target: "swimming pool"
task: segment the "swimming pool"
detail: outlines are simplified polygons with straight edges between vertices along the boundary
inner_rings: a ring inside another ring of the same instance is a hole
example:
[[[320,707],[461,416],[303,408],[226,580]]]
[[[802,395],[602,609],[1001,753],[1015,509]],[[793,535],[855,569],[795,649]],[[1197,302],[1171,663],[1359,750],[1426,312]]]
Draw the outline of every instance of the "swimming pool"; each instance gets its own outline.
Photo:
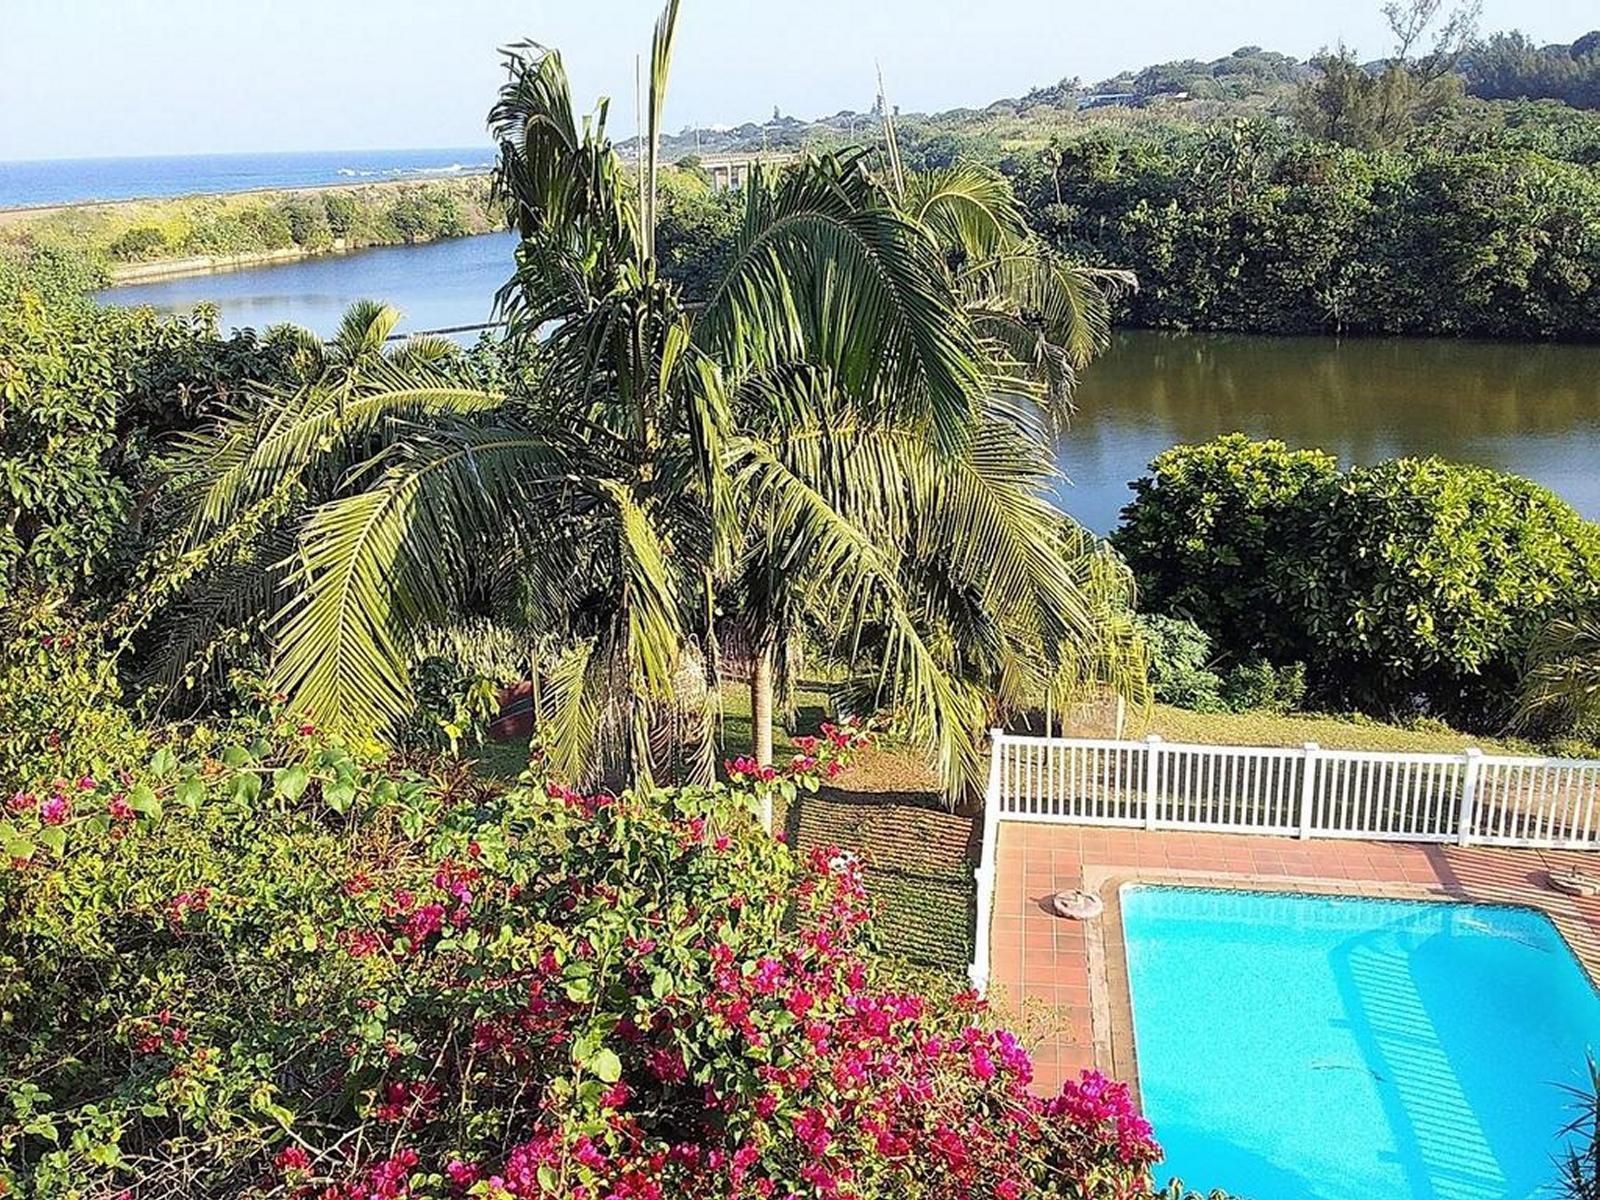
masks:
[[[1129,885],[1120,893],[1143,1106],[1168,1154],[1157,1175],[1260,1200],[1520,1200],[1540,1193],[1552,1183],[1561,1130],[1574,1114],[1563,1086],[1585,1082],[1588,1048],[1600,1044],[1600,999],[1548,917],[1521,908]]]

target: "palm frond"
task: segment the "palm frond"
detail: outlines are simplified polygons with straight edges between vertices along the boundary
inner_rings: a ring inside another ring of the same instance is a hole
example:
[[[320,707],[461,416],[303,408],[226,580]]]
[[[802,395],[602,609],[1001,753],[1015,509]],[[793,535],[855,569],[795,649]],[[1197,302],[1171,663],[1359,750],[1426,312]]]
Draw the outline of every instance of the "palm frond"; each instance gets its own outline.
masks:
[[[679,0],[668,0],[656,23],[652,44],[647,123],[645,204],[643,257],[647,260],[654,260],[658,196],[658,165],[661,133],[673,46],[679,9]]]
[[[1600,719],[1600,617],[1585,614],[1553,621],[1539,634],[1529,653],[1513,724],[1526,728],[1553,721],[1569,725]]]
[[[988,262],[1025,244],[1032,236],[1010,182],[997,171],[972,163],[958,163],[944,169],[910,176],[900,205],[911,220],[929,233],[941,246],[959,250],[969,263]]]
[[[551,487],[563,479],[568,455],[548,437],[507,423],[424,437],[406,445],[372,486],[314,509],[306,521],[289,586],[295,594],[275,629],[276,653],[272,679],[294,706],[313,712],[329,727],[370,736],[391,729],[411,708],[409,665],[415,632],[445,620],[473,565],[473,550],[497,538],[502,524],[524,520]]]
[[[909,728],[922,740],[952,793],[977,783],[980,761],[976,742],[982,718],[973,697],[948,676],[922,638],[894,566],[860,527],[828,502],[826,496],[783,463],[764,442],[736,438],[729,446],[737,484],[751,509],[764,514],[763,528],[785,531],[789,544],[785,567],[815,581],[824,597],[820,602],[847,621],[852,614],[858,627],[872,616],[882,621],[886,631],[880,663],[882,698],[907,704]]]
[[[878,193],[856,156],[845,159],[827,157],[790,170],[777,188],[767,188],[758,171],[748,193],[745,221],[727,272],[696,325],[696,343],[736,378],[767,371],[782,363],[804,362],[829,369],[836,386],[881,417],[926,423],[941,446],[952,451],[963,445],[982,404],[987,382],[982,349],[952,290],[937,246]]]

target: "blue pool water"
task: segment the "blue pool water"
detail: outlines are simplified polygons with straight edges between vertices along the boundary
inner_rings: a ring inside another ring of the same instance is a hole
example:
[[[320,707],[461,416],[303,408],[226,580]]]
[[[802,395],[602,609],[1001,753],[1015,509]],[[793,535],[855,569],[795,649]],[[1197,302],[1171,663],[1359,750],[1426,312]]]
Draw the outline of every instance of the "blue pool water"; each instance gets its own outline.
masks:
[[[1157,1175],[1178,1175],[1196,1189],[1220,1188],[1256,1200],[1516,1200],[1548,1193],[1573,1098],[1562,1089],[1587,1080],[1586,1055],[1600,1040],[1600,999],[1550,920],[1532,909],[1133,886],[1121,895],[1143,1105],[1168,1155]]]

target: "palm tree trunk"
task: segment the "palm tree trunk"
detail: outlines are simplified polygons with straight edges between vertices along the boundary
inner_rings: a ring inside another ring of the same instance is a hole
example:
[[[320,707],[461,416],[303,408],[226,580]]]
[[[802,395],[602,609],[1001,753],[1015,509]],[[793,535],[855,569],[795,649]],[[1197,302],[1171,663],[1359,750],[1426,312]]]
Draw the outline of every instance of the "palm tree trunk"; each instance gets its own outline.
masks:
[[[773,758],[774,648],[770,643],[757,649],[751,672],[752,754],[759,765],[771,765]]]

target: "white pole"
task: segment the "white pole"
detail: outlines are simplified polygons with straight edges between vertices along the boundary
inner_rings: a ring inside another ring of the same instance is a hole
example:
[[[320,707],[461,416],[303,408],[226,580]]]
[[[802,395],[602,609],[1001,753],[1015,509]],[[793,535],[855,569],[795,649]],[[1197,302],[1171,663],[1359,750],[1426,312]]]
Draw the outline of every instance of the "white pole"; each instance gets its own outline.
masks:
[[[1305,840],[1312,836],[1315,789],[1315,776],[1319,744],[1307,741],[1304,745],[1304,756],[1302,762],[1302,776],[1299,797],[1300,810],[1299,817],[1299,838]]]
[[[1481,770],[1482,751],[1475,747],[1469,747],[1464,753],[1465,769],[1458,836],[1458,845],[1465,847],[1471,845],[1477,807],[1477,793]]]
[[[1145,771],[1145,826],[1147,830],[1155,830],[1157,823],[1157,818],[1159,777],[1158,772],[1160,748],[1163,740],[1159,735],[1151,733],[1145,740],[1147,745]]]
[[[997,728],[991,730],[991,767],[984,805],[979,865],[974,872],[976,891],[976,922],[973,959],[968,972],[973,989],[981,995],[986,994],[990,972],[990,942],[995,882],[995,858],[1001,801],[1002,769],[1005,733]]]

